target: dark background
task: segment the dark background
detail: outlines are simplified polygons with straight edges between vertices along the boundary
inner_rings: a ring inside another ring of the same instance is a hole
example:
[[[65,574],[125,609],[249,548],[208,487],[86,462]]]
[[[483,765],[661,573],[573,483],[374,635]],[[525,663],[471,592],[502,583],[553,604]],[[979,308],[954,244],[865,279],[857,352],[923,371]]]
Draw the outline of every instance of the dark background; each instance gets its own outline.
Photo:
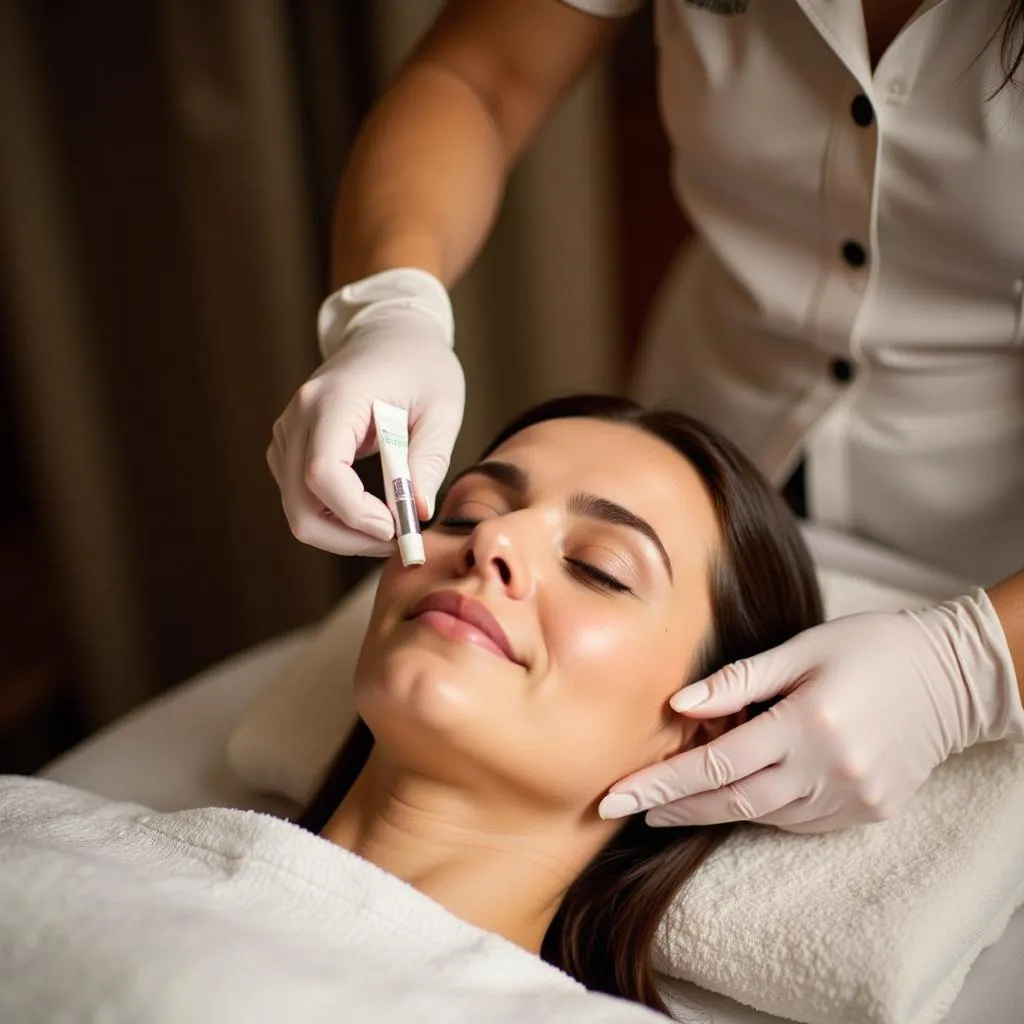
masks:
[[[288,533],[263,455],[271,424],[317,358],[312,322],[327,282],[330,216],[337,179],[355,130],[382,84],[373,60],[374,14],[370,0],[309,0],[241,6],[226,0],[145,2],[19,0],[0,9],[1,214],[0,313],[0,771],[31,772],[99,726],[222,657],[321,616],[367,567],[303,548]],[[686,230],[668,188],[668,153],[655,105],[655,57],[649,12],[634,19],[609,61],[610,160],[614,186],[615,273],[625,374],[658,280]],[[245,388],[236,387],[240,350],[246,352]],[[242,117],[230,98],[247,96]]]

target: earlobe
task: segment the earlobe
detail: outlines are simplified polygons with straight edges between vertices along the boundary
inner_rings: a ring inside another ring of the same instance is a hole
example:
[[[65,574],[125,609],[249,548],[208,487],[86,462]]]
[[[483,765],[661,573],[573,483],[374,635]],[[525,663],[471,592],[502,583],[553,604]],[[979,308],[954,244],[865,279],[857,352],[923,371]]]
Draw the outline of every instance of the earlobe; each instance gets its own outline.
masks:
[[[737,712],[716,718],[697,721],[697,729],[692,732],[687,746],[690,748],[706,744],[718,738],[739,725],[743,724],[748,719],[748,710],[744,708]]]
[[[684,717],[669,708],[669,718],[666,724],[665,744],[657,758],[658,762],[669,760],[689,750],[706,744],[746,721],[749,716],[745,707],[738,712],[712,719],[702,720]]]

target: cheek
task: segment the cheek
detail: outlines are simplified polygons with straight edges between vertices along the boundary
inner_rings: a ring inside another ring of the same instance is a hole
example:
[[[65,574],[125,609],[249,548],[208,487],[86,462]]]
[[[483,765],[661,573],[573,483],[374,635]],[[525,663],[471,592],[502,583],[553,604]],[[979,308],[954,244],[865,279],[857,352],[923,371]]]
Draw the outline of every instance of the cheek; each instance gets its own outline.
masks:
[[[390,614],[396,607],[406,613],[427,593],[452,584],[460,575],[456,568],[466,539],[459,536],[446,535],[435,530],[428,530],[423,533],[426,556],[425,564],[418,566],[404,567],[397,552],[384,561],[375,604],[367,633],[367,642],[390,631],[396,617]]]
[[[583,615],[556,615],[548,633],[551,660],[546,715],[551,732],[549,750],[564,752],[556,772],[582,790],[597,794],[625,775],[660,756],[667,700],[684,682],[685,642],[676,632],[638,616],[591,608]]]
[[[644,614],[622,614],[612,609],[581,609],[582,614],[567,615],[560,612],[553,620],[547,634],[552,662],[562,677],[568,681],[575,697],[597,697],[610,702],[626,698],[622,684],[629,680],[648,680],[653,683],[659,678],[666,679],[674,666],[680,664],[681,638],[658,623],[647,620]]]
[[[393,554],[384,561],[374,609],[372,622],[376,622],[392,608],[397,607],[407,610],[429,591],[436,589],[453,578],[453,562],[452,551],[437,550],[437,546],[430,543],[430,535],[424,533],[427,559],[423,565],[404,567],[398,554]]]
[[[560,615],[548,634],[553,638],[553,659],[563,671],[578,676],[582,673],[598,671],[611,660],[616,661],[629,660],[634,654],[637,626],[622,615],[617,616],[601,610],[579,615]]]
[[[439,559],[428,560],[423,566],[403,567],[397,553],[386,560],[383,566],[373,608],[361,647],[356,673],[357,680],[379,662],[379,657],[385,653],[394,630],[400,619],[424,594],[440,586],[449,575]]]

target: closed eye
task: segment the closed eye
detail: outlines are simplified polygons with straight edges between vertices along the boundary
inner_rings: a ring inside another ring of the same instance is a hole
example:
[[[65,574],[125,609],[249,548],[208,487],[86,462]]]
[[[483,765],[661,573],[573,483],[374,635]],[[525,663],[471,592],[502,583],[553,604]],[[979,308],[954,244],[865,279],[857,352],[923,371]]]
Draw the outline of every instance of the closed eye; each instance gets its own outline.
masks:
[[[617,593],[632,592],[630,588],[612,575],[589,563],[578,559],[566,558],[566,563],[591,584],[595,584]]]
[[[439,521],[439,525],[443,528],[456,532],[471,532],[482,520],[463,516],[449,516]]]

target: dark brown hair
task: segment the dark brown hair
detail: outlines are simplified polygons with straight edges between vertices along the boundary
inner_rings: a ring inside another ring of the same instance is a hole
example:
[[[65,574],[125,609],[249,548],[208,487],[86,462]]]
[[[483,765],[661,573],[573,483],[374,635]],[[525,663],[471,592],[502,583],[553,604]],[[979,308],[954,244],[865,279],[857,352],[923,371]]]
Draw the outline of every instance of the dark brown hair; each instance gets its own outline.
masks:
[[[1003,78],[993,94],[994,95],[1012,83],[1024,63],[1024,0],[1011,0],[990,42],[1001,33],[1000,50]]]
[[[575,395],[548,401],[529,410],[504,429],[485,451],[484,458],[518,432],[542,421],[583,417],[632,425],[670,444],[697,470],[715,507],[723,541],[711,577],[712,631],[690,671],[693,682],[725,665],[774,646],[823,620],[822,605],[813,566],[793,515],[740,450],[692,418],[671,411],[650,411],[625,398],[601,395]],[[638,815],[628,821],[568,889],[545,935],[540,955],[590,988],[639,1002],[668,1014],[656,988],[650,953],[658,924],[674,896],[732,827],[649,828]],[[359,720],[299,824],[319,834],[356,780],[372,749],[373,737],[365,723]]]

